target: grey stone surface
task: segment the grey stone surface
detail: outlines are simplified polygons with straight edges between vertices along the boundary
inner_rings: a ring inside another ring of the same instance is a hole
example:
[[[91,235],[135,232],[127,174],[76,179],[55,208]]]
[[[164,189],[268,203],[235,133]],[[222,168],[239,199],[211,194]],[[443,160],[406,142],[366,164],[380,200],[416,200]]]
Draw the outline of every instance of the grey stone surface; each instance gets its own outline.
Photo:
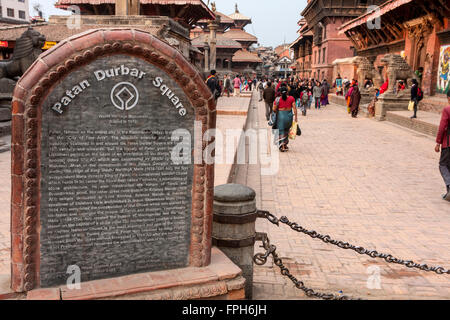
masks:
[[[72,73],[58,84],[47,98],[43,106],[41,165],[41,192],[40,275],[42,288],[66,283],[68,267],[74,265],[80,268],[82,282],[136,273],[187,267],[191,232],[191,199],[193,168],[192,161],[178,164],[172,161],[172,152],[182,139],[172,137],[173,131],[181,129],[186,154],[191,155],[193,149],[194,111],[187,97],[175,81],[158,68],[140,59],[123,55],[118,55],[99,59]],[[119,68],[123,65],[126,69],[119,69],[115,76],[101,80],[95,76],[95,71]],[[161,78],[174,95],[167,96],[155,85],[157,77]],[[188,113],[184,117],[171,100],[177,96]],[[76,95],[74,89],[84,81],[84,89]],[[134,68],[138,71],[136,76],[131,75]]]
[[[256,204],[254,200],[250,201],[242,202],[235,203],[229,202],[224,202],[214,201],[214,212],[220,214],[225,214],[229,215],[231,214],[235,215],[239,215],[251,213],[255,212],[256,208]]]
[[[215,193],[214,198],[216,201],[225,202],[234,202],[251,201],[255,199],[256,195],[255,191],[245,186],[238,184],[228,184],[224,185],[218,186],[215,189]]]

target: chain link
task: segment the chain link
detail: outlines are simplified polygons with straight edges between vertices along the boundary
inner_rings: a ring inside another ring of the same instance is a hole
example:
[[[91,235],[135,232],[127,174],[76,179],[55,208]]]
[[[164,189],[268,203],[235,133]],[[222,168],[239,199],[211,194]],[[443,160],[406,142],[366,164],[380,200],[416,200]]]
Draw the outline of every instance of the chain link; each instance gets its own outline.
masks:
[[[380,253],[375,250],[369,250],[359,246],[355,246],[347,242],[335,240],[328,235],[324,235],[317,232],[306,229],[294,222],[292,222],[285,216],[279,219],[267,211],[258,211],[258,217],[265,218],[275,225],[279,226],[280,222],[288,226],[294,231],[305,234],[315,239],[319,239],[326,243],[331,244],[346,250],[352,250],[362,255],[366,255],[372,258],[377,258],[384,259],[386,262],[396,264],[403,265],[409,268],[419,269],[428,272],[433,272],[440,275],[445,274],[450,274],[450,270],[444,268],[439,266],[429,266],[426,264],[419,264],[411,260],[407,260],[399,259],[389,254]]]
[[[305,286],[303,282],[290,273],[290,271],[284,264],[282,259],[278,255],[276,251],[277,250],[276,246],[271,244],[269,238],[265,235],[259,234],[263,238],[259,240],[264,244],[260,247],[265,249],[267,251],[264,253],[259,253],[254,256],[254,263],[261,266],[266,264],[269,256],[272,256],[275,265],[280,268],[280,273],[284,276],[288,278],[292,281],[296,288],[302,290],[308,297],[312,297],[319,298],[325,300],[354,300],[347,296],[343,295],[339,295],[328,293],[321,293],[314,290]]]

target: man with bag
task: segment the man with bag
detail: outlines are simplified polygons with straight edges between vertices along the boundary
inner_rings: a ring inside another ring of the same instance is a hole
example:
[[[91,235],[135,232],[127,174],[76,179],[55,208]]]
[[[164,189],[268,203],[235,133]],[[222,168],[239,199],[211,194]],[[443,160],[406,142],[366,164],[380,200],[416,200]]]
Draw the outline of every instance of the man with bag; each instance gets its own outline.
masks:
[[[212,69],[210,75],[206,81],[206,83],[209,88],[213,94],[216,101],[221,96],[221,92],[222,90],[219,84],[218,78],[216,76],[216,71]]]
[[[265,102],[266,112],[266,118],[269,122],[273,107],[274,100],[275,102],[276,95],[274,87],[272,85],[271,81],[268,81],[266,89],[264,89],[263,94],[263,98]]]
[[[413,84],[411,88],[411,101],[409,107],[410,111],[415,111],[414,112],[414,115],[410,118],[413,119],[417,118],[418,105],[419,103],[423,98],[423,93],[421,89],[420,90],[419,85],[416,79],[412,79]],[[411,109],[412,106],[412,110]]]
[[[450,89],[447,93],[447,97],[449,105],[443,110],[440,124],[436,140],[437,144],[435,150],[438,154],[441,150],[441,156],[439,164],[440,171],[446,185],[447,193],[443,195],[443,199],[450,202]]]

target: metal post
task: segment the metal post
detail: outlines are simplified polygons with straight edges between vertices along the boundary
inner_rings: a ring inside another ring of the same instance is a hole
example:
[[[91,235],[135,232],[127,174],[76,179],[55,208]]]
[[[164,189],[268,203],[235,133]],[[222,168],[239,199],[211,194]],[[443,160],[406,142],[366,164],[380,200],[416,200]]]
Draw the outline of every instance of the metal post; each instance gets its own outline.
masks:
[[[215,188],[214,202],[213,213],[214,211],[212,236],[213,238],[213,244],[223,251],[234,263],[240,267],[246,280],[246,299],[252,299],[253,287],[253,265],[254,247],[256,234],[255,227],[255,223],[257,216],[256,203],[255,199],[256,195],[255,191],[245,186],[237,184],[227,184]]]

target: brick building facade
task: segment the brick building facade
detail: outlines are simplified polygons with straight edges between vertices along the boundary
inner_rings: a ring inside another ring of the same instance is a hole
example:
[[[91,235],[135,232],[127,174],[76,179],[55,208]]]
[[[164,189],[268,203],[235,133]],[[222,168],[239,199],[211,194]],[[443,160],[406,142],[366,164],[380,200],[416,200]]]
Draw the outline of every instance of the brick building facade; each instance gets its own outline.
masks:
[[[390,53],[401,55],[413,70],[417,72],[423,90],[426,95],[437,95],[446,93],[449,88],[449,81],[443,79],[449,79],[450,43],[450,29],[449,25],[450,11],[450,6],[443,1],[435,0],[390,0],[385,2],[376,10],[359,17],[342,26],[339,34],[345,34],[353,43],[357,51],[358,55],[366,57],[374,64],[375,68],[379,70],[383,80],[388,80],[380,60],[385,54]],[[372,28],[372,26],[378,22],[380,28]]]
[[[340,1],[326,0],[308,0],[307,6],[301,13],[305,20],[299,20],[299,37],[291,46],[295,51],[295,56],[297,60],[297,75],[321,80],[326,79],[330,81],[333,77],[333,61],[341,58],[353,56],[355,53],[353,42],[344,35],[339,33],[339,27],[351,20],[367,12],[367,7],[379,4],[383,1],[377,0],[344,0]]]

